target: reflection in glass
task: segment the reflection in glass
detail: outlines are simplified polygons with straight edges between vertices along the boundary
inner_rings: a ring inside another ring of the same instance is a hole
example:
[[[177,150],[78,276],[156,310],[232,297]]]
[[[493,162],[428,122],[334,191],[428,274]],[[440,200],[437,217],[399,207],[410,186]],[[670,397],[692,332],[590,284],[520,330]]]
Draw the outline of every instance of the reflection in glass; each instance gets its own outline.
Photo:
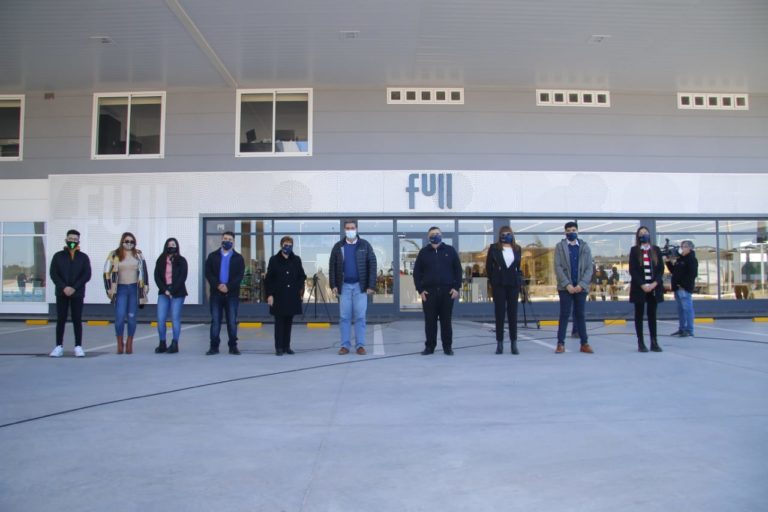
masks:
[[[656,233],[714,233],[716,230],[716,222],[712,220],[658,220],[656,223]]]
[[[768,297],[766,290],[766,277],[768,273],[768,244],[764,238],[748,234],[727,234],[719,236],[720,252],[720,270],[722,282],[721,298],[741,300],[750,299],[759,299]]]
[[[685,233],[664,233],[657,236],[657,245],[663,249],[668,238],[670,245],[679,246],[683,240],[693,241],[696,258],[698,262],[698,276],[695,283],[693,300],[708,299],[717,299],[718,289],[716,246],[716,235]],[[666,270],[664,276],[665,300],[674,300],[674,295],[671,290],[671,273]]]
[[[128,97],[102,97],[98,99],[98,109],[99,115],[97,129],[98,136],[97,145],[97,154],[102,155],[106,155],[115,154],[122,155],[126,154],[127,121],[128,117]]]
[[[425,219],[415,219],[411,220],[397,220],[397,231],[401,233],[423,233],[426,235],[430,227],[436,226],[444,233],[454,232],[455,228],[453,219]]]
[[[283,232],[299,234],[300,233],[331,233],[340,234],[340,220],[315,220],[294,219],[290,220],[274,220],[274,232]]]
[[[391,235],[377,235],[361,236],[370,243],[374,251],[377,262],[376,292],[373,297],[373,303],[388,303],[390,304],[394,302],[394,277],[393,236]]]
[[[485,264],[489,245],[494,242],[495,238],[493,234],[485,235],[459,235],[459,256],[463,273],[462,278],[462,289],[460,293],[460,301],[464,303],[479,303],[490,302],[491,296]]]
[[[639,221],[631,219],[623,220],[606,219],[600,220],[591,220],[577,219],[579,233],[592,232],[617,233],[628,232],[634,233],[639,226]],[[515,232],[540,233],[552,234],[564,232],[564,224],[574,219],[510,219],[510,225]]]
[[[45,234],[45,223],[41,222],[5,222],[3,225],[3,233],[6,234]]]
[[[44,239],[40,236],[7,236],[3,238],[2,302],[45,302],[46,268]]]
[[[300,93],[276,93],[276,105],[275,152],[308,152],[308,144],[309,110],[308,93]]]
[[[273,93],[255,93],[253,94],[242,94],[241,99],[241,105],[239,135],[240,152],[273,152]]]
[[[304,295],[304,302],[333,303],[335,299],[330,289],[328,275],[328,268],[332,246],[339,240],[338,235],[316,235],[300,234],[283,232],[274,235],[274,250],[272,254],[276,253],[279,247],[279,241],[283,236],[288,235],[294,239],[293,251],[301,258],[304,270],[308,277]],[[317,278],[317,289],[313,290],[313,278]],[[276,226],[278,221],[275,221]]]
[[[491,233],[494,231],[493,224],[493,220],[489,219],[473,219],[469,220],[458,220],[459,232],[482,233]]]
[[[366,233],[391,233],[393,230],[393,221],[389,219],[367,219],[358,221],[358,231],[364,238]]]
[[[162,108],[161,97],[156,96],[152,97],[132,97],[130,111],[130,135],[129,154],[160,154],[160,148]]]

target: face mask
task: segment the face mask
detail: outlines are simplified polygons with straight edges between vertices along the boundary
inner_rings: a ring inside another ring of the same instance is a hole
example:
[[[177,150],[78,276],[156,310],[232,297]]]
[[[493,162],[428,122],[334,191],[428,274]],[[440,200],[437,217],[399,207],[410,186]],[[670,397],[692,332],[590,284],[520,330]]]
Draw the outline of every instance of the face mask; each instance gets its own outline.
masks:
[[[566,239],[569,241],[573,241],[577,240],[578,236],[578,233],[576,232],[568,232],[570,233],[566,233]]]
[[[68,248],[71,250],[74,250],[79,244],[79,242],[69,241],[66,242]]]
[[[644,235],[640,235],[638,239],[639,239],[640,243],[645,244],[650,242],[650,236],[647,234],[642,234]]]
[[[233,246],[233,242],[231,241],[222,241],[221,245],[225,250],[229,251]]]
[[[166,253],[170,255],[175,254],[179,248],[170,246],[166,248]]]
[[[285,245],[283,246],[282,247],[282,251],[284,254],[289,255],[292,253],[292,245]]]
[[[514,236],[510,233],[506,233],[502,235],[501,240],[503,243],[507,243],[511,244],[514,243]]]
[[[355,230],[346,230],[345,233],[346,238],[352,240],[350,239],[355,239],[357,235],[357,231]]]
[[[440,234],[436,234],[434,235],[429,237],[429,242],[433,244],[440,244],[442,241],[442,237]]]

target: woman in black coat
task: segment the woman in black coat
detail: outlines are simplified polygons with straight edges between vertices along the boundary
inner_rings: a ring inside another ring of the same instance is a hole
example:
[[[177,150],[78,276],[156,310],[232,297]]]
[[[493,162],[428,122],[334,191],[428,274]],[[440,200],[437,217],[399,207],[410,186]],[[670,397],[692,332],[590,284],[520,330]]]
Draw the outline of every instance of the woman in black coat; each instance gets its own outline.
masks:
[[[270,258],[264,283],[270,312],[275,318],[275,354],[281,357],[284,353],[295,354],[290,345],[290,339],[293,316],[302,312],[302,300],[307,276],[304,271],[300,257],[293,253],[293,239],[289,236],[285,236],[280,241],[281,251]]]
[[[641,226],[636,233],[636,241],[629,254],[629,270],[631,278],[630,291],[630,300],[635,306],[634,322],[638,341],[638,352],[648,352],[643,337],[643,310],[646,308],[651,341],[651,350],[655,352],[662,352],[657,340],[657,332],[656,315],[657,305],[664,300],[663,278],[664,264],[660,248],[650,243],[650,232],[645,226]]]
[[[515,243],[514,234],[509,226],[500,227],[498,242],[489,246],[486,262],[486,270],[492,289],[495,317],[497,346],[495,354],[503,354],[504,317],[506,312],[509,325],[509,335],[511,342],[511,353],[515,355],[519,354],[517,343],[517,320],[518,298],[522,282],[521,275],[521,247]]]
[[[188,265],[186,260],[179,252],[179,242],[174,238],[170,238],[165,241],[163,252],[156,261],[154,272],[154,279],[158,288],[157,317],[159,344],[155,351],[157,353],[177,353],[181,327],[181,312],[185,299],[188,294],[185,284],[188,272]],[[171,315],[173,339],[169,347],[166,343],[166,322],[169,311]]]

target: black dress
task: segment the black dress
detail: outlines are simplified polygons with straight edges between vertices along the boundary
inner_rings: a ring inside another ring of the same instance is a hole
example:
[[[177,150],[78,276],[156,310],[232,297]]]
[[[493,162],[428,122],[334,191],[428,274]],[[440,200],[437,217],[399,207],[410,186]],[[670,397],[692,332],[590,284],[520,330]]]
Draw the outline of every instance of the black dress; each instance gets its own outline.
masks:
[[[273,303],[270,307],[270,312],[275,318],[275,353],[281,356],[283,352],[292,353],[290,346],[290,339],[293,316],[302,313],[302,302],[306,279],[306,275],[300,257],[292,253],[287,258],[280,252],[270,258],[264,283],[267,297],[273,297]]]

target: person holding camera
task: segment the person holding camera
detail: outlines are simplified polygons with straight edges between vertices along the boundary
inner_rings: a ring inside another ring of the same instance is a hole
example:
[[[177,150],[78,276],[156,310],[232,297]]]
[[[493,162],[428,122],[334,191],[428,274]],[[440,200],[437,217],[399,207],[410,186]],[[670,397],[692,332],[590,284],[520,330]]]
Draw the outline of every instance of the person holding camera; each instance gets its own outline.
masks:
[[[692,296],[698,272],[698,262],[695,254],[693,241],[683,240],[678,251],[670,250],[665,256],[665,263],[672,275],[671,282],[671,287],[676,299],[679,321],[679,329],[670,336],[688,337],[694,335],[694,312]]]
[[[643,336],[643,313],[646,309],[651,340],[651,351],[662,352],[657,340],[657,326],[656,315],[657,305],[664,301],[663,277],[664,265],[660,248],[650,242],[650,232],[647,227],[641,226],[636,233],[636,241],[629,254],[629,271],[631,276],[630,291],[630,302],[634,304],[634,320],[639,352],[648,352]]]
[[[491,283],[495,317],[495,330],[497,343],[496,354],[503,354],[504,319],[506,314],[509,325],[509,336],[511,343],[511,352],[514,356],[519,354],[517,343],[517,321],[518,299],[522,284],[521,273],[521,247],[515,243],[515,239],[512,229],[508,226],[502,226],[499,231],[499,241],[489,246],[486,262],[486,269],[488,278]]]
[[[339,322],[341,341],[339,355],[349,354],[351,347],[351,326],[354,318],[355,330],[355,348],[358,355],[366,355],[365,342],[366,319],[368,296],[375,294],[377,265],[376,257],[371,244],[357,235],[357,220],[344,220],[345,237],[333,246],[329,261],[329,284],[335,296],[339,297],[340,309],[340,318]]]
[[[280,251],[270,258],[264,282],[267,296],[267,302],[270,308],[270,313],[275,317],[274,338],[276,357],[285,354],[294,355],[290,345],[292,325],[294,315],[302,313],[302,303],[307,276],[304,270],[300,257],[293,252],[294,239],[290,236],[283,236],[280,241]]]

